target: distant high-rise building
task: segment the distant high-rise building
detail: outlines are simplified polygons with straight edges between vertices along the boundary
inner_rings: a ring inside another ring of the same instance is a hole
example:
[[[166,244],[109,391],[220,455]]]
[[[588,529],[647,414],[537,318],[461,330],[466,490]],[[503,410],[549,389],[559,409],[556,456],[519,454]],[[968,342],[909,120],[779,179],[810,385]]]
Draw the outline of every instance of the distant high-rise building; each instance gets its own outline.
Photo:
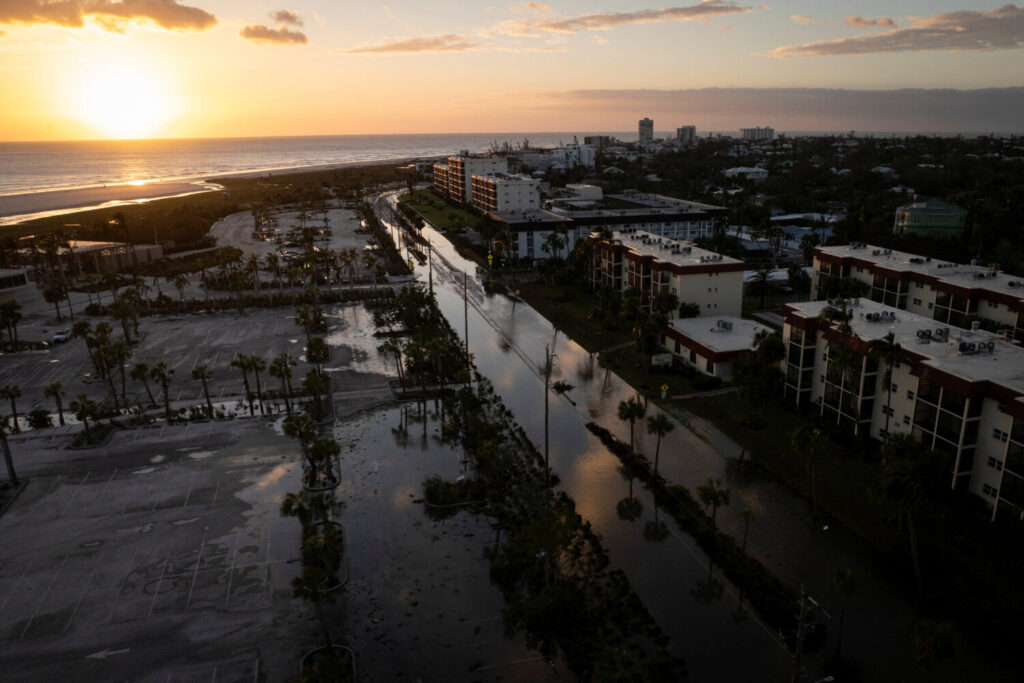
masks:
[[[693,146],[696,141],[696,127],[691,125],[677,128],[677,144],[681,147],[686,147]]]
[[[653,121],[646,117],[639,121],[638,128],[638,137],[640,144],[653,142]]]
[[[775,133],[774,129],[770,127],[758,127],[754,128],[744,128],[740,129],[741,137],[744,141],[759,142],[766,141],[770,141],[774,139]]]
[[[593,135],[584,137],[584,144],[600,148],[612,145],[612,137],[604,135]]]

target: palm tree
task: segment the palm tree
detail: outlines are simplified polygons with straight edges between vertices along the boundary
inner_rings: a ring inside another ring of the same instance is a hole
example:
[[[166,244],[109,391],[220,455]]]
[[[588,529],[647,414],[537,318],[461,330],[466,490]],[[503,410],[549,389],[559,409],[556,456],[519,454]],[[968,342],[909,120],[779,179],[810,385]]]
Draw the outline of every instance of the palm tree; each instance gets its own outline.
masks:
[[[282,353],[271,362],[269,369],[269,374],[281,380],[282,392],[286,405],[286,411],[288,415],[292,414],[289,398],[292,392],[290,382],[292,376],[291,367],[295,366],[296,362],[292,359],[288,353]]]
[[[750,527],[757,520],[757,514],[751,507],[746,507],[740,512],[740,516],[744,523],[744,531],[742,545],[742,551],[746,552],[747,543]]]
[[[882,378],[883,384],[886,390],[885,435],[888,436],[891,416],[892,382],[893,368],[899,357],[901,350],[901,345],[895,341],[894,331],[889,331],[885,336],[868,342],[868,353],[877,360],[884,362],[886,368]]]
[[[48,384],[44,390],[44,395],[49,398],[54,398],[58,412],[60,425],[65,425],[65,420],[63,416],[63,403],[62,398],[67,394],[61,391],[62,387],[61,383],[59,381],[55,381]]]
[[[184,304],[184,291],[189,283],[189,278],[187,274],[183,272],[179,272],[172,276],[172,285],[178,290],[180,302]]]
[[[13,431],[17,433],[21,431],[18,423],[18,416],[16,403],[16,399],[22,396],[19,385],[4,385],[0,390],[0,398],[9,399],[11,403],[12,409]]]
[[[889,437],[882,445],[881,493],[888,502],[896,507],[899,516],[906,521],[919,602],[923,596],[923,590],[914,521],[916,509],[923,493],[922,488],[926,475],[930,473],[932,462],[932,452],[921,444],[910,434],[897,434]]]
[[[764,309],[766,295],[774,289],[774,285],[771,280],[772,268],[770,265],[764,265],[756,270],[755,278],[751,284],[751,289],[758,293],[759,297],[759,308]]]
[[[709,478],[705,483],[697,487],[698,498],[705,507],[711,509],[712,535],[712,544],[714,547],[717,530],[716,521],[717,508],[730,504],[730,491],[722,486],[722,480]]]
[[[96,364],[93,355],[92,346],[89,341],[93,334],[93,329],[91,324],[86,320],[79,320],[74,323],[71,328],[71,336],[75,338],[81,338],[85,341],[90,358],[90,360],[94,367]]]
[[[307,362],[315,364],[317,372],[322,372],[322,364],[329,359],[329,349],[323,337],[317,336],[309,338],[306,348],[306,358]]]
[[[157,404],[152,394],[148,381],[151,370],[147,363],[137,363],[130,372],[130,376],[133,380],[142,382],[150,402],[150,405],[155,408]]]
[[[95,416],[97,411],[97,405],[85,394],[80,394],[77,399],[70,404],[70,409],[83,424],[86,440],[90,442],[92,441],[89,425],[89,418]]]
[[[837,569],[834,574],[833,581],[835,587],[841,598],[841,602],[838,620],[837,639],[833,659],[838,660],[840,656],[844,629],[845,613],[849,596],[853,594],[857,589],[859,584],[855,576],[851,570],[845,569]]]
[[[643,418],[646,412],[644,405],[637,398],[634,397],[620,402],[618,406],[618,414],[619,420],[630,422],[630,451],[631,455],[635,455],[634,446],[634,429],[636,421]]]
[[[237,354],[235,358],[231,361],[230,366],[238,369],[242,372],[245,395],[249,408],[251,417],[254,414],[254,409],[248,377],[248,372],[251,368],[251,361],[250,357],[243,354]]]
[[[43,289],[43,295],[46,302],[54,305],[58,322],[63,322],[63,318],[59,306],[64,299],[64,291],[60,283],[52,283]]]
[[[405,379],[403,370],[402,355],[402,344],[394,338],[388,338],[378,349],[385,354],[394,357],[401,387],[405,389]]]
[[[0,416],[0,449],[2,451],[10,483],[16,487],[20,484],[15,470],[7,436],[10,425],[8,416]]]
[[[161,361],[155,365],[150,369],[150,378],[159,383],[163,392],[165,407],[165,414],[168,420],[172,417],[169,395],[169,388],[172,377],[174,373],[173,369],[168,368],[165,362]]]
[[[249,355],[249,367],[254,373],[256,384],[257,399],[258,399],[261,410],[261,415],[264,411],[264,408],[262,400],[262,393],[260,376],[260,372],[264,371],[267,365],[265,360],[261,356]]]
[[[807,467],[811,494],[812,510],[812,519],[817,519],[816,472],[816,463],[821,448],[827,443],[828,437],[823,430],[810,424],[805,423],[791,433],[790,438],[791,447],[798,453],[802,452],[806,455],[808,463]]]
[[[312,367],[307,373],[302,382],[301,386],[304,391],[313,395],[316,412],[319,417],[321,411],[321,396],[327,393],[330,387],[330,382],[328,376],[319,372]]]
[[[199,365],[193,368],[191,375],[194,380],[200,380],[207,405],[207,413],[209,417],[213,418],[213,407],[209,392],[208,381],[213,376],[212,371],[208,369],[205,365]]]
[[[658,477],[658,468],[660,449],[662,438],[674,429],[674,425],[670,419],[663,413],[660,412],[647,418],[647,430],[648,434],[657,434],[657,439],[654,466],[654,475]]]

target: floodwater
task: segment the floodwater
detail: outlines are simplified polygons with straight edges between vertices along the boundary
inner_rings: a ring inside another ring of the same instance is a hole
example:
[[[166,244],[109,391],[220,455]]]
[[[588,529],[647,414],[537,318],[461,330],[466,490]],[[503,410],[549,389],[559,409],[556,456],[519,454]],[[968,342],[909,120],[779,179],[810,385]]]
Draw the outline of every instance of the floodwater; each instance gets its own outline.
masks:
[[[591,522],[609,550],[613,566],[625,570],[635,591],[671,638],[673,651],[688,663],[692,680],[788,680],[793,665],[778,635],[749,613],[744,618],[735,589],[728,582],[722,599],[708,603],[692,595],[695,588],[708,577],[707,557],[694,541],[663,516],[672,532],[662,543],[645,540],[644,527],[655,515],[652,497],[637,484],[633,488],[643,504],[643,515],[634,521],[620,520],[615,504],[627,495],[628,485],[618,471],[618,461],[584,426],[591,419],[627,442],[630,428],[616,417],[618,402],[635,394],[625,382],[597,365],[589,353],[560,333],[531,307],[502,295],[487,295],[483,288],[484,275],[475,264],[459,256],[444,236],[428,228],[421,233],[432,243],[433,287],[442,311],[461,337],[468,323],[469,346],[479,372],[487,377],[534,443],[544,449],[544,390],[542,372],[546,346],[555,355],[551,381],[564,380],[575,387],[566,399],[550,393],[550,460],[563,488],[576,502],[579,513]],[[720,528],[740,539],[744,531],[739,511],[748,506],[757,513],[747,550],[794,590],[803,584],[828,615],[838,616],[840,598],[832,584],[835,569],[851,569],[861,584],[848,603],[842,653],[860,665],[863,680],[901,680],[912,664],[914,653],[911,631],[916,610],[886,575],[885,569],[862,541],[834,523],[828,529],[812,522],[808,502],[776,483],[750,474],[736,475],[728,463],[739,455],[739,447],[711,424],[692,417],[691,430],[680,424],[662,441],[660,471],[669,481],[694,489],[710,477],[722,477],[731,491],[731,504],[718,512]],[[991,680],[1009,680],[1009,671],[961,638],[955,659],[927,672],[928,680],[957,681],[985,676]],[[805,657],[810,681],[833,649],[836,627],[833,623],[828,644],[817,654]],[[655,441],[639,423],[636,429],[637,450],[652,454]],[[424,283],[431,279],[427,265],[417,265],[417,274]],[[378,212],[386,219],[388,206],[378,206]],[[463,282],[469,281],[464,304]]]

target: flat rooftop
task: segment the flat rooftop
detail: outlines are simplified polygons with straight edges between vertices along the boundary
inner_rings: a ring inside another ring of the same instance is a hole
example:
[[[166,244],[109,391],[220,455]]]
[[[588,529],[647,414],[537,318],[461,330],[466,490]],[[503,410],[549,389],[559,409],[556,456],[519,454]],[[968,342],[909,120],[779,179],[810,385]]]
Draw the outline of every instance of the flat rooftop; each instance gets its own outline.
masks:
[[[971,382],[990,381],[1024,394],[1024,348],[1003,340],[996,334],[982,330],[971,331],[945,325],[926,317],[861,298],[853,300],[847,309],[854,313],[850,323],[853,334],[867,342],[884,338],[891,330],[895,340],[904,350],[926,358],[923,363]],[[829,304],[826,300],[788,304],[789,309],[806,318],[817,318]],[[975,351],[960,352],[960,342],[975,345]],[[874,314],[884,314],[885,319],[873,321]],[[990,341],[994,345],[991,352],[987,350]],[[977,350],[984,343],[986,351]]]
[[[690,241],[660,237],[653,234],[641,231],[615,231],[612,238],[639,254],[652,256],[662,261],[682,266],[698,266],[713,263],[720,265],[743,265],[742,261],[734,258],[718,254],[712,251],[700,248]]]
[[[960,287],[993,291],[1024,299],[1024,278],[1011,275],[986,265],[960,264],[870,245],[851,245],[820,247],[816,250],[829,256],[843,258],[853,258],[896,271],[907,272],[936,277],[943,281]]]
[[[678,319],[671,320],[668,325],[686,337],[717,353],[723,353],[752,350],[755,337],[761,331],[772,332],[770,328],[750,320],[729,316],[705,317]]]

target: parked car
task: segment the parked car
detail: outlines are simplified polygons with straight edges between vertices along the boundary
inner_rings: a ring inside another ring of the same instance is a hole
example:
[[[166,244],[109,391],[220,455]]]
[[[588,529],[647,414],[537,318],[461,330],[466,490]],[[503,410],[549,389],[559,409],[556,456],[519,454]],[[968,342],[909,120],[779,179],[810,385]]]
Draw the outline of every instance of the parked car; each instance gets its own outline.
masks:
[[[71,337],[71,330],[60,330],[54,334],[52,341],[56,344],[67,342]]]

